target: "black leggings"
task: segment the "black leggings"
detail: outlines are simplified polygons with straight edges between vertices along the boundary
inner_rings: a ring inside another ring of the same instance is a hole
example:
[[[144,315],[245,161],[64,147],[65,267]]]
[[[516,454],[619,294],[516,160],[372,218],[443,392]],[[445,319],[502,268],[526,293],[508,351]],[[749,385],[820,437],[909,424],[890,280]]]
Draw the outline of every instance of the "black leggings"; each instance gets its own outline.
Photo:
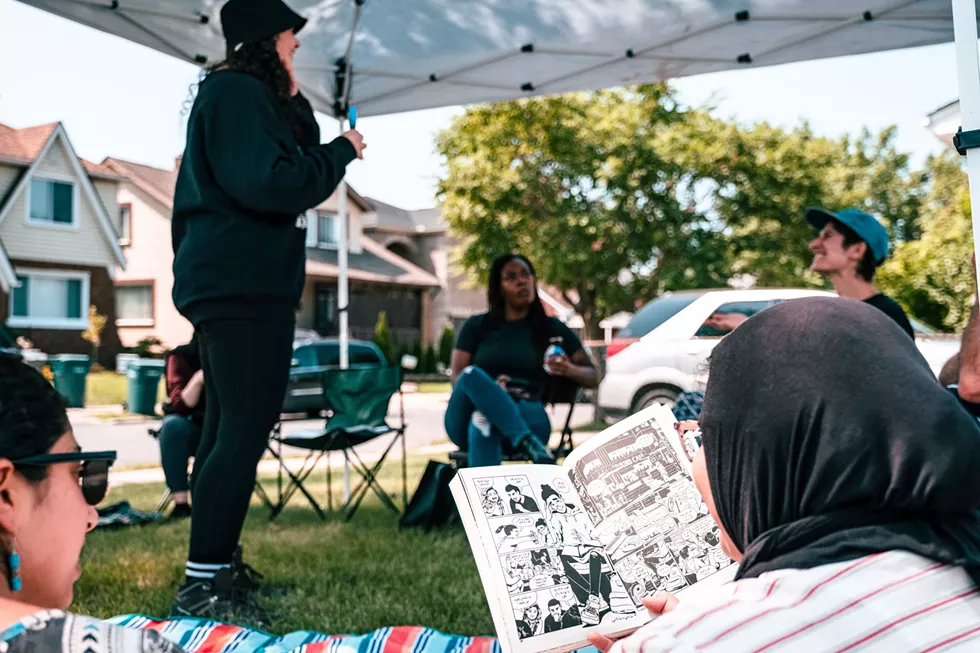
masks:
[[[291,322],[206,321],[200,326],[201,354],[207,403],[203,431],[194,466],[192,484],[193,501],[189,561],[204,564],[230,564],[244,525],[256,476],[257,466],[266,448],[270,432],[279,418],[287,387],[295,325]]]

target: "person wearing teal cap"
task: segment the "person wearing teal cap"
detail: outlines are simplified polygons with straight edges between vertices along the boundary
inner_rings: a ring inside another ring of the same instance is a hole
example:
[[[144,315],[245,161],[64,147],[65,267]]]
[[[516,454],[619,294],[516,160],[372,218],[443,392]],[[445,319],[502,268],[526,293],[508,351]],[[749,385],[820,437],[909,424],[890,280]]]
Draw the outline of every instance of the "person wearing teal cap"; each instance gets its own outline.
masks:
[[[839,296],[862,301],[882,311],[898,324],[908,335],[914,339],[913,329],[902,307],[891,298],[879,291],[873,284],[874,272],[887,256],[889,248],[887,230],[872,216],[857,209],[848,209],[835,213],[822,208],[808,208],[805,215],[807,221],[820,233],[809,245],[814,256],[810,269],[828,278]],[[708,326],[730,332],[747,319],[743,314],[714,314],[704,323]]]
[[[888,236],[885,227],[874,217],[860,210],[848,209],[834,213],[822,208],[811,208],[806,211],[806,219],[820,233],[809,245],[814,257],[810,269],[828,278],[839,296],[862,301],[882,311],[898,324],[914,340],[914,332],[902,307],[891,298],[879,291],[873,283],[875,271],[888,255]]]

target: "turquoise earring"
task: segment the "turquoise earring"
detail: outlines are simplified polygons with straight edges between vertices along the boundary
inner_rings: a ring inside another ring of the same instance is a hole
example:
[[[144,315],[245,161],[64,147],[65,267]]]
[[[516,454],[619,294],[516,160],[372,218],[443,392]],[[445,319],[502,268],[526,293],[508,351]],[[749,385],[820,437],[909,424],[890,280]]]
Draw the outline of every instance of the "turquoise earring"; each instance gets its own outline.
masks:
[[[7,554],[7,561],[9,572],[9,581],[10,589],[14,592],[19,592],[22,588],[22,581],[19,573],[20,565],[20,560],[19,555],[15,550]]]

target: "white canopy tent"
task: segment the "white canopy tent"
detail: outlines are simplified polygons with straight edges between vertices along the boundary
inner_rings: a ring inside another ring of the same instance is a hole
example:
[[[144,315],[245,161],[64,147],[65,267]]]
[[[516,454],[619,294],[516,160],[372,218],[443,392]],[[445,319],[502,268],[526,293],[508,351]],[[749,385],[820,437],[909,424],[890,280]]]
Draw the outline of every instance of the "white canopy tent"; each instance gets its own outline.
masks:
[[[954,18],[964,130],[980,129],[980,66],[977,55],[976,0],[739,0],[287,0],[291,6],[309,19],[297,57],[297,72],[303,90],[317,109],[343,121],[348,105],[356,105],[362,116],[628,85],[704,73],[936,44],[954,41]],[[224,0],[20,0],[47,11],[201,65],[219,60],[225,50],[217,15]],[[347,338],[347,306],[345,192],[341,192],[339,300],[342,344]],[[974,148],[968,155],[973,204],[980,207],[980,151]],[[975,245],[980,243],[980,211],[974,213]]]

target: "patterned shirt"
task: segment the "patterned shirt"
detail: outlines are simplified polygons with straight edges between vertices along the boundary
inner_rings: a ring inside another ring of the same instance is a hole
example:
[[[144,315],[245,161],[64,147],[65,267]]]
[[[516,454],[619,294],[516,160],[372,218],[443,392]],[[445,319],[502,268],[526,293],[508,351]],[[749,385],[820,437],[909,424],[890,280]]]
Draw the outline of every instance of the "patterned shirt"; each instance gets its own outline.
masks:
[[[0,633],[0,653],[183,653],[183,649],[165,639],[155,631],[130,629],[108,624],[89,617],[79,616],[57,611],[45,611],[26,617]]]
[[[905,552],[895,551],[805,570],[780,570],[725,585],[712,594],[685,601],[682,594],[678,607],[614,645],[611,653],[798,653],[816,651],[823,653],[916,653],[980,651],[980,594],[964,570]]]

